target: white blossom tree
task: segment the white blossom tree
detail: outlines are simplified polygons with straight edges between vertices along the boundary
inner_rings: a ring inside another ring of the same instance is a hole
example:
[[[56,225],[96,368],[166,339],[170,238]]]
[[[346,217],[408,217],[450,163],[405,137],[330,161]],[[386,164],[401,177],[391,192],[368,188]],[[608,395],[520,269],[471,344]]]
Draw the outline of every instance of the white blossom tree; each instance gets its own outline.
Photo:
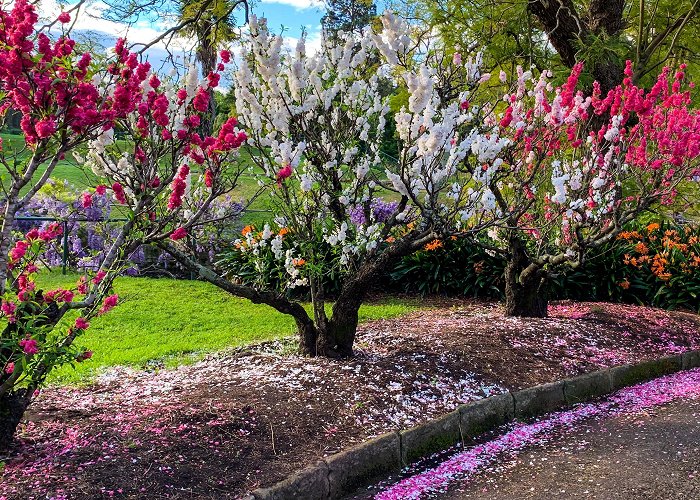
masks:
[[[321,51],[310,55],[302,38],[291,54],[285,51],[283,37],[270,34],[264,20],[252,19],[235,76],[236,107],[247,134],[258,181],[270,195],[276,212],[275,221],[257,231],[249,227],[243,240],[237,242],[237,252],[255,265],[260,278],[276,265],[284,272],[276,287],[235,274],[225,279],[202,266],[196,267],[203,277],[234,294],[271,305],[279,311],[294,316],[299,330],[302,352],[337,357],[351,355],[360,306],[369,288],[393,262],[437,239],[456,234],[466,234],[491,222],[479,216],[483,202],[478,178],[461,166],[474,149],[484,155],[500,148],[483,137],[473,122],[478,116],[463,104],[482,79],[476,62],[449,58],[411,37],[407,23],[389,13],[383,17],[384,29],[380,35],[367,29],[362,37],[345,36],[340,44],[326,41]],[[381,155],[389,109],[388,101],[379,91],[380,76],[409,91],[407,104],[395,117],[400,147],[390,158]],[[312,317],[286,293],[298,286],[309,286],[314,310]],[[341,288],[331,300],[324,285],[329,272],[341,275]],[[187,263],[185,250],[171,247],[172,252]],[[386,202],[381,217],[375,208],[384,197]],[[448,96],[441,83],[451,81]],[[327,302],[333,303],[330,315],[326,311]]]

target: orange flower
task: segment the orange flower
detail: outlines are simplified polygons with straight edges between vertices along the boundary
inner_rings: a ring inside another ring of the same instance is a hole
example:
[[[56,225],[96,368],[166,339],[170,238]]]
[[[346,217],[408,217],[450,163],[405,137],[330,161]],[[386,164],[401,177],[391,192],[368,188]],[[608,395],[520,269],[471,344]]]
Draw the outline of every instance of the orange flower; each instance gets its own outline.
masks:
[[[622,288],[625,289],[629,289],[630,285],[630,283],[626,277],[625,280],[617,284]]]
[[[292,262],[295,267],[300,267],[304,265],[305,265],[306,261],[302,258],[297,258],[299,259],[293,259],[293,261]]]
[[[432,251],[437,249],[443,247],[443,244],[441,240],[435,239],[424,246],[425,251]]]
[[[647,246],[642,242],[640,242],[635,245],[635,251],[639,254],[643,255],[647,254],[649,250]]]
[[[286,227],[284,227],[280,229],[278,234],[281,236],[283,236],[289,233],[290,232],[288,228]]]
[[[242,235],[245,236],[252,232],[255,228],[253,225],[246,225],[241,232]]]
[[[395,242],[395,238],[392,236],[390,236],[385,239],[385,241],[388,243],[393,243]]]
[[[660,224],[653,222],[655,223],[650,223],[647,227],[647,232],[650,233],[651,233],[659,229],[660,228]]]

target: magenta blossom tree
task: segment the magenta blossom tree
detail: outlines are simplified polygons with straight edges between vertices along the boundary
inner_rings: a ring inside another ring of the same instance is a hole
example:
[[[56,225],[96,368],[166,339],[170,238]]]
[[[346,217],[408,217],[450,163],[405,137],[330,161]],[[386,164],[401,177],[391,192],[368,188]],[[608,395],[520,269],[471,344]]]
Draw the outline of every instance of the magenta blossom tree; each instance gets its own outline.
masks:
[[[506,92],[499,110],[484,116],[483,123],[488,125],[488,143],[464,166],[482,179],[482,197],[489,201],[482,207],[496,223],[488,232],[490,249],[506,257],[506,315],[546,316],[548,276],[565,268],[580,266],[585,260],[586,252],[615,238],[625,225],[646,211],[674,202],[680,186],[700,180],[700,111],[692,106],[690,91],[692,84],[686,82],[683,66],[674,74],[666,67],[648,92],[632,83],[632,68],[628,62],[623,83],[602,96],[597,82],[590,97],[576,90],[581,64],[576,65],[566,83],[554,90],[548,82],[546,72],[537,77],[521,70],[515,86]]]
[[[0,316],[3,323],[0,335],[0,447],[7,447],[25,410],[54,367],[87,359],[91,353],[73,347],[74,339],[85,332],[92,317],[108,312],[119,300],[110,287],[128,255],[140,245],[166,238],[183,238],[191,228],[200,223],[214,199],[230,190],[238,176],[232,156],[247,137],[235,128],[235,119],[227,120],[216,137],[201,137],[195,132],[208,108],[209,88],[218,84],[218,74],[211,74],[203,83],[190,76],[185,83],[164,83],[119,40],[108,64],[96,64],[89,53],[75,53],[75,42],[65,35],[53,40],[33,26],[37,21],[36,9],[24,0],[18,0],[10,11],[0,10],[0,109],[5,114],[10,108],[20,113],[26,148],[13,154],[4,147],[0,153],[3,216],[0,232]],[[51,241],[61,236],[61,225],[51,224],[18,237],[11,231],[17,215],[49,179],[57,166],[69,153],[92,166],[100,181],[80,197],[84,207],[90,207],[95,193],[112,196],[127,221],[121,226],[94,276],[83,276],[69,289],[43,290],[36,284],[37,258]],[[124,131],[125,140],[114,142],[114,129]],[[71,17],[64,12],[58,21],[68,23]],[[77,152],[88,148],[87,160]]]

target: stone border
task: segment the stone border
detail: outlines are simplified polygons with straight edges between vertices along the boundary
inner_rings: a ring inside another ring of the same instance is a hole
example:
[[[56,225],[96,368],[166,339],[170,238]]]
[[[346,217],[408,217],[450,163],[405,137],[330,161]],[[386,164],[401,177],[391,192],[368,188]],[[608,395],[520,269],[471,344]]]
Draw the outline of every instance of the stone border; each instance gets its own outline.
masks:
[[[613,367],[560,381],[536,386],[513,392],[508,392],[461,405],[454,411],[410,429],[390,432],[339,453],[332,455],[270,487],[254,490],[246,500],[336,499],[345,496],[391,472],[398,472],[404,466],[461,442],[468,442],[517,418],[531,418],[578,403],[589,401],[625,387],[683,370],[700,367],[700,350],[638,363]]]

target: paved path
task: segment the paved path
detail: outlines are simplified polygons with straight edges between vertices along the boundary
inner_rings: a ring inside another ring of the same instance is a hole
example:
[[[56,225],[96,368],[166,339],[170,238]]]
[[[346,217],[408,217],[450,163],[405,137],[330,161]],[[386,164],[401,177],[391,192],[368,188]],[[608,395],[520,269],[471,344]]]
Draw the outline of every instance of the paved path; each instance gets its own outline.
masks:
[[[474,477],[465,484],[454,484],[442,498],[451,499],[544,499],[625,499],[677,499],[700,500],[700,400],[685,400],[651,409],[648,413],[607,418],[581,427],[577,430],[542,447],[524,451],[519,456]]]

